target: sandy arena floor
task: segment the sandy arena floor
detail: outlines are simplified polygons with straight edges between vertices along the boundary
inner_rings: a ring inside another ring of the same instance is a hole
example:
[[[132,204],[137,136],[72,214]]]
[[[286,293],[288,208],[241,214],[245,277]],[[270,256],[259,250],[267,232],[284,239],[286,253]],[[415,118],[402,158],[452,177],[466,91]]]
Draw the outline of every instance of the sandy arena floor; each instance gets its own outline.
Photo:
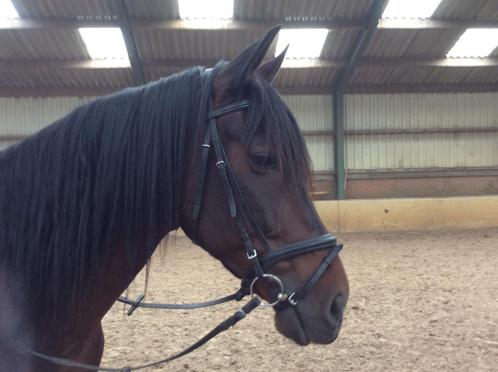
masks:
[[[460,232],[423,232],[368,234],[343,234],[338,237],[346,245],[341,255],[349,277],[351,293],[342,331],[337,341],[331,345],[299,347],[279,334],[274,328],[272,310],[258,309],[232,329],[216,338],[203,348],[164,367],[150,370],[173,371],[449,371],[498,371],[498,229]],[[129,363],[133,365],[162,358],[189,345],[238,308],[238,303],[209,309],[188,311],[137,310],[132,317],[126,317],[120,305],[116,305],[103,320],[107,343],[102,365],[121,366]],[[178,302],[200,301],[229,293],[237,288],[238,282],[216,261],[183,237],[178,237],[175,242],[172,238],[164,260],[157,256],[152,264],[148,301]],[[136,295],[143,283],[139,278],[132,288],[132,296]]]

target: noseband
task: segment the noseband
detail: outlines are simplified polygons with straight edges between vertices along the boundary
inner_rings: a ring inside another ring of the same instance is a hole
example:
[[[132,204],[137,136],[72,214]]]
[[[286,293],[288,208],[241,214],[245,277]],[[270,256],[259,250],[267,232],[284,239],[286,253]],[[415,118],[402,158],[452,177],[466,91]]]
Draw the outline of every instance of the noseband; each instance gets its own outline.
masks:
[[[236,175],[231,166],[225,150],[221,142],[216,125],[216,119],[224,115],[245,110],[250,106],[249,100],[242,100],[214,109],[210,90],[217,66],[215,70],[209,69],[205,71],[207,83],[209,87],[207,99],[207,113],[205,117],[206,126],[201,147],[200,172],[194,197],[193,218],[196,225],[196,235],[198,230],[210,149],[214,148],[217,169],[222,182],[231,218],[236,221],[249,263],[249,269],[243,277],[240,289],[234,293],[218,299],[199,303],[187,304],[160,304],[143,302],[145,296],[141,295],[135,301],[122,296],[117,300],[130,306],[127,314],[131,315],[138,308],[177,309],[192,309],[215,305],[233,300],[239,301],[247,295],[252,297],[248,303],[192,345],[182,351],[161,360],[137,366],[120,368],[104,367],[76,362],[70,359],[56,357],[44,354],[25,347],[18,347],[17,350],[54,364],[94,371],[127,372],[158,366],[176,359],[195,350],[220,333],[230,328],[259,306],[272,306],[281,311],[288,307],[295,307],[316,285],[342,248],[342,245],[336,243],[336,238],[330,234],[325,234],[309,239],[291,243],[272,250],[243,194]],[[279,262],[292,259],[298,256],[321,250],[328,252],[314,272],[303,286],[297,289],[287,290],[279,277],[268,271]],[[274,302],[264,304],[253,289],[258,280],[265,280],[273,282],[278,286],[279,292]],[[254,247],[249,231],[251,232],[265,250],[261,256]]]
[[[338,245],[334,236],[330,234],[325,234],[309,239],[287,244],[276,249],[271,248],[243,194],[237,177],[231,165],[218,133],[216,119],[228,114],[247,110],[250,105],[249,100],[241,100],[213,109],[213,96],[209,93],[206,119],[207,125],[205,129],[201,151],[200,174],[194,199],[193,216],[197,232],[201,208],[210,151],[213,147],[218,173],[222,181],[223,187],[231,218],[236,222],[250,265],[250,270],[243,276],[241,290],[252,296],[256,296],[253,290],[255,282],[265,278],[276,283],[280,291],[275,301],[266,305],[276,306],[279,311],[288,306],[296,306],[316,285],[341,249],[343,245]],[[299,289],[286,290],[284,285],[280,278],[267,272],[277,263],[294,258],[301,255],[321,250],[328,251],[325,257],[305,284]],[[254,236],[264,249],[264,253],[260,256],[254,246],[248,231],[252,231]],[[215,74],[214,70],[208,69],[206,73],[210,83],[210,87]]]

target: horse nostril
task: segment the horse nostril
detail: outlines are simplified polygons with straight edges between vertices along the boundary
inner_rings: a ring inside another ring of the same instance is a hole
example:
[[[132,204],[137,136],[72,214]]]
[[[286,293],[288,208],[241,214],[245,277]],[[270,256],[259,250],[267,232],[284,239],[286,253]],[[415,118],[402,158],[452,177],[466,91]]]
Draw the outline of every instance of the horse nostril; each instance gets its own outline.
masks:
[[[338,320],[341,319],[343,312],[345,304],[345,296],[342,294],[338,294],[334,299],[332,302],[330,309],[331,314],[334,318]]]

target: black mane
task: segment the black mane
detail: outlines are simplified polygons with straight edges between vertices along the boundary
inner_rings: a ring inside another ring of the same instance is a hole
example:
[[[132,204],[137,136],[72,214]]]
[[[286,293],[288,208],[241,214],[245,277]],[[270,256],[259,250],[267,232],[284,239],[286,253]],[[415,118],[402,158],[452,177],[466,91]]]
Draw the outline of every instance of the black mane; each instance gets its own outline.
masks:
[[[141,87],[128,89],[81,106],[68,115],[24,141],[0,153],[0,264],[22,279],[37,303],[40,319],[64,317],[64,309],[78,296],[84,295],[96,277],[113,255],[116,241],[125,245],[128,264],[132,262],[142,247],[154,247],[168,231],[178,228],[183,176],[186,167],[184,150],[190,134],[203,132],[194,128],[204,115],[208,90],[202,68],[195,68]],[[250,82],[247,92],[252,103],[246,116],[246,123],[258,123],[245,126],[245,139],[249,142],[258,130],[264,130],[282,163],[291,185],[303,186],[309,178],[309,159],[305,144],[294,118],[276,92],[263,80],[257,77]]]
[[[81,106],[63,118],[24,141],[0,153],[0,263],[23,279],[45,313],[57,317],[76,296],[83,295],[113,253],[111,243],[121,242],[126,245],[127,261],[132,262],[140,248],[154,246],[166,232],[177,228],[184,156],[183,152],[188,126],[196,123],[203,80],[202,69],[195,68],[142,87],[128,89]]]

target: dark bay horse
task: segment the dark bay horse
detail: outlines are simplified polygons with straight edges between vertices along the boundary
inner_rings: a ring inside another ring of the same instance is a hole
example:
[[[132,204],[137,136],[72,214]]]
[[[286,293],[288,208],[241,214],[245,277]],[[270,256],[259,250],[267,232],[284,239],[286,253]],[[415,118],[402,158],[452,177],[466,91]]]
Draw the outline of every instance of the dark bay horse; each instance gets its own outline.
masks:
[[[38,133],[0,153],[0,371],[81,371],[77,368],[59,366],[20,351],[27,349],[88,364],[99,365],[104,347],[101,319],[150,258],[161,239],[169,232],[181,227],[191,239],[216,258],[234,275],[242,278],[258,260],[251,256],[251,247],[261,256],[268,247],[273,255],[288,246],[286,252],[301,249],[301,253],[276,262],[266,271],[279,277],[287,288],[300,288],[309,280],[308,293],[292,306],[275,307],[275,321],[278,331],[301,345],[333,342],[338,335],[348,294],[348,282],[340,259],[332,257],[324,267],[325,250],[316,250],[318,236],[330,240],[309,198],[310,168],[306,147],[295,120],[286,105],[270,84],[284,58],[283,54],[262,64],[263,59],[278,31],[276,27],[228,63],[222,61],[212,71],[197,67],[147,85],[122,91],[82,106]],[[256,287],[257,294],[266,299],[272,298],[272,286],[262,280]],[[211,129],[206,131],[206,107],[216,114],[210,116]],[[313,242],[315,249],[306,251],[307,242]],[[206,152],[210,142],[217,151]]]

